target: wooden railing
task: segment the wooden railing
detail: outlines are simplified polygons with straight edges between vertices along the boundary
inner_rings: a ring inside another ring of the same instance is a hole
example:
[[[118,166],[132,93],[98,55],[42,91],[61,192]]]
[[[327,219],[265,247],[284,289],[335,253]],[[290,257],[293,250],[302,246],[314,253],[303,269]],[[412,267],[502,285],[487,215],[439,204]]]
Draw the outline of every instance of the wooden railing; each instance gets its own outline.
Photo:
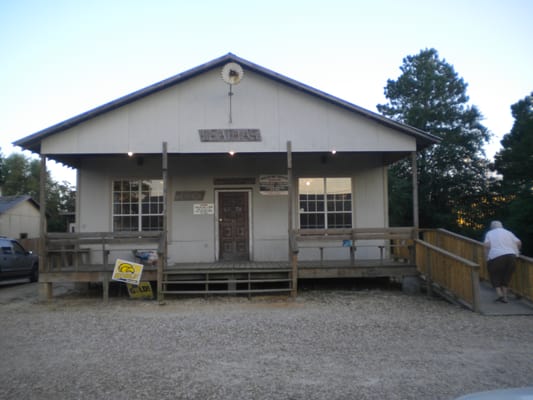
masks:
[[[533,301],[533,258],[522,256],[517,258],[516,269],[513,275],[510,283],[510,287],[513,292],[529,300],[529,301]]]
[[[479,265],[473,262],[427,242],[420,240],[415,240],[416,265],[418,270],[426,280],[429,295],[435,283],[443,293],[460,301],[473,310],[479,312],[480,299],[479,290]]]
[[[489,277],[487,269],[485,250],[483,243],[454,233],[443,229],[427,230],[422,232],[423,240],[438,247],[478,264],[480,268],[479,273],[480,279],[488,281]],[[517,267],[510,284],[510,288],[516,295],[524,297],[533,302],[533,259],[525,256],[521,256],[517,258]]]
[[[442,229],[436,229],[434,230],[425,230],[421,231],[423,240],[447,251],[478,264],[480,267],[480,278],[484,280],[489,280],[486,263],[485,249],[482,243],[473,239]]]
[[[132,251],[138,249],[146,249],[150,248],[158,252],[160,260],[163,257],[161,253],[163,236],[160,232],[93,232],[87,233],[47,233],[45,237],[45,250],[43,254],[45,262],[40,267],[40,272],[49,272],[60,271],[62,267],[73,267],[77,268],[81,265],[97,265],[108,266],[111,252],[130,252],[128,256],[133,257]]]
[[[321,262],[323,259],[323,250],[327,248],[339,248],[343,247],[348,248],[351,261],[354,261],[356,249],[360,247],[373,247],[379,249],[380,255],[382,259],[386,256],[402,255],[402,257],[413,261],[413,242],[415,231],[414,227],[395,227],[391,228],[366,228],[344,229],[301,229],[293,231],[290,238],[290,246],[292,254],[297,254],[301,248],[315,248],[319,249]]]

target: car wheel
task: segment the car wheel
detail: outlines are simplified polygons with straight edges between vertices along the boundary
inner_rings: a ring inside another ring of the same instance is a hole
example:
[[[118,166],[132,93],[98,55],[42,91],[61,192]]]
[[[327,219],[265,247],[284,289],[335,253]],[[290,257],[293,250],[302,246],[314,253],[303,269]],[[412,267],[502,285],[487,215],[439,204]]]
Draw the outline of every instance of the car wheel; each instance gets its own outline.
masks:
[[[30,279],[31,282],[36,282],[38,281],[39,273],[38,265],[34,265],[31,272]]]

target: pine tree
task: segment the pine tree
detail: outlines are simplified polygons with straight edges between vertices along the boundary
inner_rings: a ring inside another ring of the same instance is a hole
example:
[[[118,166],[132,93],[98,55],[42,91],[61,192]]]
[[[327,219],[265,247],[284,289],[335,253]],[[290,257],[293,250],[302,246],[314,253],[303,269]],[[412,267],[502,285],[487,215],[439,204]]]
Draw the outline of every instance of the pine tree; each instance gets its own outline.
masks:
[[[418,153],[418,160],[420,227],[442,227],[450,229],[468,231],[465,227],[480,228],[485,213],[482,209],[484,196],[488,196],[488,162],[485,157],[483,147],[490,137],[488,130],[481,124],[482,116],[477,107],[468,104],[469,99],[466,93],[467,85],[458,75],[452,66],[438,56],[436,49],[424,49],[418,55],[404,57],[401,69],[402,73],[397,80],[388,80],[385,89],[385,95],[390,103],[377,106],[379,112],[388,117],[438,136],[442,139],[441,143]],[[392,225],[409,225],[412,221],[411,211],[407,208],[405,198],[411,196],[405,192],[411,178],[411,162],[403,161],[390,168],[390,213]]]

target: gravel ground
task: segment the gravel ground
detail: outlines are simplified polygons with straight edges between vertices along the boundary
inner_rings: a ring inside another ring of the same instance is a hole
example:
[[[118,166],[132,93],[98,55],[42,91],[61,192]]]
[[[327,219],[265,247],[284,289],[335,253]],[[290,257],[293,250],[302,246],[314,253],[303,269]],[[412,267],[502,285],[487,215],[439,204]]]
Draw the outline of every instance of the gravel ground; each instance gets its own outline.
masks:
[[[405,295],[400,290],[370,289],[303,290],[295,301],[280,297],[186,299],[171,299],[162,307],[151,301],[112,297],[106,306],[99,299],[65,294],[50,303],[39,303],[31,296],[0,297],[1,328],[0,333],[0,399],[324,399],[452,399],[465,393],[502,388],[533,385],[533,316],[487,317],[470,312],[438,299],[419,295]]]

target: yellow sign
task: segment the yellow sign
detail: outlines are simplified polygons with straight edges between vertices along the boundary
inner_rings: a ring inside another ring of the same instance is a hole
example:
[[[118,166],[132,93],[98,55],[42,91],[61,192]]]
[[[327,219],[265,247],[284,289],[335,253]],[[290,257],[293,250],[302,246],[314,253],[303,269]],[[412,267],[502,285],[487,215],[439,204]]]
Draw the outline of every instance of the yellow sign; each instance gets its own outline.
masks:
[[[141,282],[137,286],[130,284],[126,284],[130,298],[134,298],[153,299],[153,293],[150,282],[145,281]]]
[[[115,263],[115,267],[112,276],[112,280],[138,285],[140,281],[143,270],[143,265],[138,263],[133,262],[119,259],[117,259]]]

